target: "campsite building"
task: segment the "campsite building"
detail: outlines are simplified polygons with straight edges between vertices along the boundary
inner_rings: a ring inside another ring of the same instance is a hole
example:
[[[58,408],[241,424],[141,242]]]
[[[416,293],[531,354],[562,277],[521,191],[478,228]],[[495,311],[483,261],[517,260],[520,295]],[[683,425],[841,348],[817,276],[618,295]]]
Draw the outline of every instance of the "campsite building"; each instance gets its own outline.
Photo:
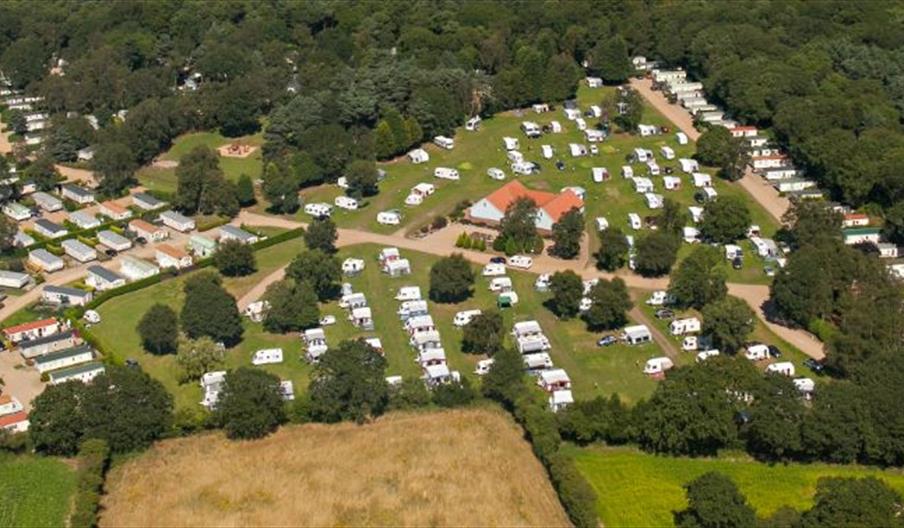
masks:
[[[19,343],[25,340],[36,339],[56,334],[61,331],[61,325],[57,319],[52,318],[25,323],[9,327],[3,329],[3,333],[7,340],[15,344]]]
[[[29,219],[31,216],[31,210],[27,207],[17,202],[8,202],[2,206],[2,212],[8,217],[16,221],[23,221]]]
[[[50,212],[61,210],[63,207],[62,201],[55,197],[45,192],[35,192],[32,196],[32,198],[39,207],[45,211]]]
[[[65,240],[61,244],[61,246],[67,255],[82,263],[89,262],[97,259],[97,253],[95,249],[74,238]]]
[[[52,238],[53,239],[62,237],[68,235],[68,230],[64,227],[56,223],[46,219],[40,218],[34,222],[34,231],[48,238]]]
[[[30,359],[34,357],[56,351],[74,347],[82,341],[74,330],[67,330],[65,331],[35,339],[21,341],[19,344],[19,353],[25,359]]]
[[[64,184],[61,188],[61,195],[62,197],[73,201],[81,205],[86,205],[95,202],[95,196],[93,192],[80,186],[72,184]]]
[[[132,202],[135,206],[147,211],[159,209],[167,205],[166,202],[162,201],[147,193],[136,193],[132,195]]]
[[[36,369],[41,373],[72,366],[91,361],[94,357],[93,350],[90,345],[84,344],[78,346],[47,353],[33,358]]]
[[[192,235],[189,240],[189,247],[190,251],[200,258],[206,258],[212,256],[215,251],[217,246],[217,242],[202,235]]]
[[[223,242],[229,240],[236,240],[244,244],[254,244],[260,239],[255,235],[238,227],[229,224],[220,227],[219,232],[220,236],[218,241]]]
[[[168,231],[164,228],[140,219],[136,219],[129,222],[128,229],[134,233],[139,237],[143,238],[147,241],[162,241],[168,237]]]
[[[162,268],[169,268],[182,269],[190,267],[193,263],[192,257],[184,251],[168,244],[159,244],[155,249],[155,259],[158,265]]]
[[[29,252],[28,263],[32,266],[45,272],[51,273],[62,269],[65,265],[63,259],[51,253],[45,249],[41,248]]]
[[[0,287],[19,289],[23,288],[32,283],[32,279],[30,275],[26,273],[17,272],[6,270],[0,270]]]
[[[54,385],[66,382],[72,380],[77,380],[87,384],[100,374],[106,372],[103,363],[95,361],[91,361],[70,367],[52,371],[48,373],[50,383]]]
[[[42,300],[47,303],[59,305],[83,306],[92,300],[93,296],[91,292],[71,287],[50,285],[46,285],[42,291]]]
[[[120,272],[132,281],[141,280],[159,274],[160,270],[156,265],[139,258],[129,255],[122,257]]]
[[[97,238],[100,244],[116,251],[124,251],[130,249],[132,246],[132,242],[127,238],[111,230],[104,230],[97,233]]]
[[[93,229],[100,226],[101,223],[94,214],[84,211],[75,211],[70,213],[69,214],[69,220],[81,229]]]
[[[565,190],[558,194],[542,191],[530,190],[518,180],[513,180],[475,203],[468,209],[467,216],[470,221],[490,225],[498,225],[502,219],[508,206],[520,198],[524,197],[532,199],[537,205],[538,211],[535,221],[536,227],[541,233],[548,234],[552,233],[552,227],[562,216],[573,208],[583,211],[584,203],[573,191]]]
[[[195,229],[195,224],[194,220],[183,215],[175,211],[164,211],[159,217],[163,224],[175,230],[182,232],[187,232]]]
[[[127,208],[120,205],[112,201],[107,201],[100,204],[98,211],[101,214],[115,220],[124,220],[129,218],[132,216],[132,212]]]
[[[847,245],[855,245],[863,243],[879,244],[881,236],[881,232],[880,228],[864,227],[859,228],[851,228],[842,230],[843,241]]]
[[[103,291],[112,289],[126,285],[126,278],[117,272],[110,270],[99,265],[93,265],[88,268],[88,274],[85,280],[86,284],[99,291]]]

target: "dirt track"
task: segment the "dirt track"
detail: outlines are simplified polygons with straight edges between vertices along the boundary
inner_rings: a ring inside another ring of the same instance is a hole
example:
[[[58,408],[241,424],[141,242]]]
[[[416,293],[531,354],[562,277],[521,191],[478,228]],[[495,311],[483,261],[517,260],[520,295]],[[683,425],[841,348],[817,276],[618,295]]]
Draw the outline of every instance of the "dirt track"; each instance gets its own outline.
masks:
[[[652,80],[646,79],[632,79],[630,83],[647,101],[651,105],[670,120],[692,140],[696,141],[702,134],[694,127],[692,117],[686,110],[677,105],[669,103],[662,93],[651,89]],[[772,216],[780,222],[784,214],[790,206],[788,199],[780,196],[778,192],[771,186],[766,184],[749,170],[738,184],[746,191]]]
[[[337,245],[341,247],[369,243],[390,246],[436,255],[447,255],[453,251],[461,253],[472,262],[485,265],[493,255],[485,253],[454,248],[454,241],[463,230],[472,231],[476,228],[457,225],[452,225],[422,239],[411,239],[394,235],[384,235],[356,230],[339,229],[339,239]],[[823,345],[807,332],[777,325],[768,321],[764,308],[769,296],[769,286],[729,283],[729,292],[747,302],[759,317],[773,332],[809,356],[819,359],[824,357]],[[569,261],[559,260],[546,255],[535,256],[529,272],[538,274],[549,273],[569,269],[585,278],[601,278],[610,279],[616,277],[623,279],[629,288],[652,291],[667,289],[669,281],[667,277],[657,278],[647,278],[631,273],[620,272],[615,274],[602,272],[589,265],[589,261],[581,259]],[[255,226],[273,226],[291,229],[304,226],[305,224],[281,218],[246,212],[242,212],[234,223]],[[284,270],[280,269],[268,276],[238,301],[240,310],[259,299],[269,285],[283,277]]]

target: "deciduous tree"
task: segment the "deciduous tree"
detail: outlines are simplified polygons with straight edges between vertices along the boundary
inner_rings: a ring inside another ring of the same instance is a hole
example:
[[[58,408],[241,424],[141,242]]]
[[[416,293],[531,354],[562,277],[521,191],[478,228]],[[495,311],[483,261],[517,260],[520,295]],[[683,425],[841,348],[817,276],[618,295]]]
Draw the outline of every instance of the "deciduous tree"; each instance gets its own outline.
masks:
[[[584,214],[577,208],[573,208],[560,217],[559,221],[553,224],[552,233],[554,244],[550,249],[551,254],[564,259],[573,259],[580,253],[580,245],[584,230]]]
[[[571,270],[565,270],[553,274],[550,280],[550,290],[553,296],[549,301],[550,308],[560,317],[564,319],[572,318],[578,314],[584,289],[581,277]]]
[[[165,354],[175,352],[178,344],[178,317],[174,310],[167,305],[156,303],[147,311],[138,323],[137,329],[144,348],[153,354]]]
[[[272,432],[286,420],[285,405],[282,396],[279,377],[260,369],[244,367],[227,372],[214,413],[214,419],[225,431],[228,438],[235,439],[252,439],[264,437]]]
[[[472,295],[475,276],[470,264],[460,253],[455,253],[438,261],[430,269],[430,281],[429,296],[432,301],[443,303],[456,303],[464,301]]]
[[[342,341],[336,348],[332,348],[323,355],[315,368],[310,385],[311,415],[316,421],[331,422],[353,420],[360,423],[383,413],[388,403],[389,394],[385,376],[386,360],[367,343],[359,341]]]

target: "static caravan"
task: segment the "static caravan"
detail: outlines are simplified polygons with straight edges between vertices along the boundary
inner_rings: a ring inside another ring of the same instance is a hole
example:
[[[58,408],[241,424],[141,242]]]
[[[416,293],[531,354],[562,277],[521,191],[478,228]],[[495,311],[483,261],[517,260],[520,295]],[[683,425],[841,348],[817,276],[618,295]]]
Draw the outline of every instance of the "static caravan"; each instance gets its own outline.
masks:
[[[74,330],[68,330],[59,333],[40,338],[21,341],[19,344],[19,353],[25,359],[30,359],[44,354],[74,347],[82,341]]]
[[[670,369],[673,368],[674,364],[670,358],[666,357],[658,357],[650,359],[646,362],[643,370],[644,374],[655,375],[661,374]]]
[[[43,191],[33,193],[32,197],[36,204],[42,209],[47,212],[54,212],[63,209],[63,204],[61,200]]]
[[[124,220],[129,218],[132,216],[132,212],[128,209],[112,201],[108,201],[100,204],[98,211],[100,214],[108,217],[114,220]]]
[[[92,300],[93,296],[90,292],[75,288],[60,286],[46,285],[42,291],[42,301],[50,304],[59,305],[83,306]]]
[[[65,264],[62,258],[56,256],[46,250],[47,249],[40,248],[30,252],[28,258],[28,263],[33,266],[45,272],[54,272],[63,269]]]
[[[93,229],[100,226],[102,224],[95,215],[84,211],[75,211],[70,213],[69,214],[69,220],[81,229]]]
[[[221,226],[219,230],[219,241],[223,242],[227,240],[235,240],[244,244],[253,244],[259,241],[259,237],[258,236],[240,228],[232,225],[228,225]]]
[[[95,249],[75,239],[67,239],[62,242],[61,245],[66,254],[78,261],[83,263],[95,260],[97,259],[97,253]]]
[[[764,360],[769,357],[769,349],[767,345],[761,344],[754,344],[747,347],[745,352],[745,356],[748,360],[755,361]]]
[[[639,215],[635,213],[629,213],[628,218],[629,224],[632,229],[637,230],[642,229],[642,223],[641,219]]]
[[[420,164],[429,161],[430,157],[428,153],[424,149],[419,148],[411,150],[407,155],[412,164]]]
[[[217,247],[217,242],[211,239],[201,235],[192,235],[189,240],[188,245],[190,251],[200,258],[206,258],[213,255]]]
[[[621,335],[621,339],[630,345],[634,345],[646,343],[652,341],[652,335],[646,325],[636,325],[625,327]]]
[[[147,193],[137,193],[132,196],[132,201],[134,205],[146,211],[157,210],[167,205],[166,202],[162,201]]]
[[[551,395],[548,400],[549,409],[555,413],[566,408],[572,404],[573,404],[574,400],[571,390],[555,390]]]
[[[434,172],[434,176],[440,179],[444,179],[456,181],[460,179],[459,173],[456,169],[444,167],[437,167]]]
[[[454,139],[445,136],[436,136],[433,140],[435,144],[441,148],[448,150],[452,150],[455,146]]]
[[[77,185],[69,184],[64,184],[61,188],[61,196],[82,205],[86,205],[95,202],[95,196],[93,192]]]
[[[62,226],[44,218],[40,218],[34,222],[34,230],[38,233],[49,238],[59,238],[68,234],[68,230]]]
[[[163,224],[171,228],[181,232],[187,232],[195,229],[195,224],[194,220],[174,211],[166,211],[161,213],[159,217]]]
[[[13,220],[18,221],[16,222],[27,220],[31,217],[31,210],[23,205],[16,202],[8,202],[7,204],[3,205],[2,210],[5,215]]]
[[[72,380],[77,380],[83,383],[89,383],[97,376],[105,372],[105,368],[102,362],[89,362],[78,365],[53,371],[48,373],[50,384],[54,385],[66,382]]]
[[[0,287],[19,289],[26,287],[32,283],[32,279],[29,274],[5,270],[0,270]]]
[[[701,323],[699,319],[695,317],[688,318],[678,319],[671,321],[669,328],[671,334],[676,336],[699,332],[701,331]]]
[[[88,267],[88,274],[85,280],[86,284],[99,291],[103,291],[112,289],[126,285],[126,278],[118,273],[98,265]]]

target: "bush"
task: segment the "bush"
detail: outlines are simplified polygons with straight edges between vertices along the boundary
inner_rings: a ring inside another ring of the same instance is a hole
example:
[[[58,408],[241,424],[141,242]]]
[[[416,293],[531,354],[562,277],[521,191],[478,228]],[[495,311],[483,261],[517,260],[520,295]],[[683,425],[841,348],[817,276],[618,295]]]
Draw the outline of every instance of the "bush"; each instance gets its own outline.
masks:
[[[578,528],[598,526],[599,522],[596,510],[597,495],[585,478],[580,473],[575,466],[573,461],[560,453],[556,453],[551,458],[547,466],[548,473],[561,502],[572,523]]]
[[[445,217],[441,216],[436,216],[433,220],[430,227],[434,230],[438,230],[443,228],[448,225],[448,221]]]
[[[68,523],[74,528],[93,527],[97,525],[97,513],[106,472],[109,462],[110,450],[108,445],[105,441],[97,439],[90,439],[85,441],[80,445],[78,457],[77,485],[76,494],[73,501],[73,510]]]
[[[450,408],[465,406],[473,402],[476,397],[476,392],[472,387],[467,378],[462,378],[461,383],[451,383],[439,386],[434,390],[432,399],[439,407]]]

